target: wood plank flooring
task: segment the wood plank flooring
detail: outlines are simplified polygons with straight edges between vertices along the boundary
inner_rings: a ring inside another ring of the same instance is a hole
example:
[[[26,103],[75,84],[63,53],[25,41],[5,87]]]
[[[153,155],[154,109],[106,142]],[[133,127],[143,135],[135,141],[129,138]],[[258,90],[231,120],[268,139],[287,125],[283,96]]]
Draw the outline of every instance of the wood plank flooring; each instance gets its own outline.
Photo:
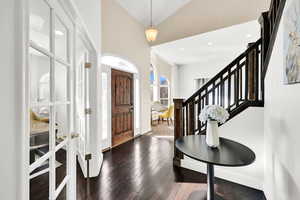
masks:
[[[83,178],[80,168],[77,166],[77,199],[80,200],[170,200],[194,200],[197,192],[206,190],[206,175],[193,171],[185,169],[173,167],[172,161],[173,157],[173,139],[166,137],[157,137],[155,135],[145,135],[121,145],[104,154],[104,160],[100,175],[96,178],[92,178],[88,186],[87,180]],[[264,200],[264,196],[262,192],[220,179],[216,179],[216,192],[226,200]],[[34,191],[38,191],[38,188],[43,189],[40,184],[35,186]],[[61,195],[60,199],[65,199],[65,195]],[[47,199],[49,198],[39,196],[40,199]],[[169,129],[160,128],[164,131]],[[43,193],[40,190],[39,194]],[[44,182],[40,180],[41,184]]]

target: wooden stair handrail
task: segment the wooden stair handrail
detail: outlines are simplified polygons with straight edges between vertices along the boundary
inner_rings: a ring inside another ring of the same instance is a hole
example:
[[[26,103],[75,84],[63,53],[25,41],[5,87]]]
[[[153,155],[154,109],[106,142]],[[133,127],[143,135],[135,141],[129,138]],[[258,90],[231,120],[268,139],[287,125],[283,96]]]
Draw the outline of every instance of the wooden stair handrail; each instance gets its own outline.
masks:
[[[249,107],[253,106],[260,107],[264,107],[264,80],[276,38],[282,14],[285,6],[286,0],[272,0],[269,11],[263,13],[259,20],[261,27],[261,38],[254,43],[249,44],[247,49],[205,84],[190,97],[186,100],[180,99],[174,99],[174,104],[175,108],[174,112],[175,116],[174,141],[178,138],[186,135],[201,134],[205,134],[206,130],[206,123],[200,122],[199,115],[204,106],[210,104],[216,104],[222,106],[227,109],[230,115],[229,120],[231,119]],[[183,156],[174,146],[174,165],[180,166],[180,162]]]
[[[265,49],[263,55],[262,54],[263,60],[263,64],[262,62],[263,68],[263,77],[265,77],[273,50],[274,45],[277,35],[278,30],[280,23],[281,18],[283,13],[286,2],[286,0],[272,0],[269,11],[264,13],[262,13],[262,15],[259,20],[260,24],[261,24],[262,30],[261,32],[263,41],[262,45]]]
[[[226,73],[229,69],[230,68],[240,60],[245,57],[248,53],[250,51],[254,49],[257,44],[258,46],[261,42],[261,38],[260,38],[252,45],[248,48],[241,54],[228,65],[218,73],[205,84],[197,91],[183,103],[184,105],[184,106],[194,98],[200,93],[204,91],[205,89],[206,88],[219,78],[222,74]]]

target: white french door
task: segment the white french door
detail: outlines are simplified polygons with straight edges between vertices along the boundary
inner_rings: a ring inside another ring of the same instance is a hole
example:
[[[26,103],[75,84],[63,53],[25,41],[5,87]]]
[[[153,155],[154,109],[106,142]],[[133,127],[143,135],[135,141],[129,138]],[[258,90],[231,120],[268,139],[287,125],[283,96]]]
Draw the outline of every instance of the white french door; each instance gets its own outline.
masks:
[[[73,123],[73,107],[72,79],[74,51],[74,25],[61,7],[58,1],[36,0],[29,0],[29,40],[28,60],[30,104],[29,110],[30,114],[30,132],[29,136],[30,144],[30,161],[29,165],[30,199],[48,199],[52,200],[61,199],[76,199],[76,166],[73,143],[74,132]]]
[[[77,150],[78,150],[78,161],[80,165],[82,171],[85,177],[87,177],[87,158],[86,156],[90,154],[88,142],[89,140],[89,123],[90,119],[89,118],[90,114],[89,103],[89,70],[91,66],[90,59],[90,52],[80,32],[77,32],[76,43],[75,69],[75,84],[76,82],[75,89],[75,132],[79,134]]]

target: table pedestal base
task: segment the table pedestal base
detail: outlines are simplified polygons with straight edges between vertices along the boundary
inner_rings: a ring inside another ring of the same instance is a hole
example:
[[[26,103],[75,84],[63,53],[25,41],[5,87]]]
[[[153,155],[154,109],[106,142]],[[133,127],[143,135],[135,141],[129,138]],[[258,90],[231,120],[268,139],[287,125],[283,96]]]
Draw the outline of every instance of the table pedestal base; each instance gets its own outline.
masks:
[[[198,193],[198,197],[189,190],[188,196],[191,196],[190,200],[198,199],[201,200],[218,200],[223,199],[216,195],[214,189],[214,165],[221,166],[240,166],[238,167],[249,165],[255,161],[255,155],[253,151],[247,147],[239,143],[224,138],[220,138],[220,146],[217,148],[211,148],[207,146],[206,141],[206,136],[202,135],[189,135],[182,137],[178,138],[175,142],[175,147],[182,153],[187,156],[196,160],[207,164],[207,194],[202,195]],[[225,199],[229,197],[224,196]],[[194,193],[197,193],[195,190]]]
[[[225,200],[222,197],[216,194],[215,195],[214,188],[214,165],[210,164],[207,164],[207,191],[196,191],[190,194],[188,198],[188,200]]]
[[[214,165],[211,164],[207,164],[207,194],[205,200],[219,200],[223,199],[219,196],[215,194],[214,189]]]
[[[189,195],[188,200],[205,200],[209,199],[207,197],[207,191],[203,190],[204,191],[196,191],[190,194],[190,197]],[[216,194],[214,196],[214,200],[226,200],[220,196]]]

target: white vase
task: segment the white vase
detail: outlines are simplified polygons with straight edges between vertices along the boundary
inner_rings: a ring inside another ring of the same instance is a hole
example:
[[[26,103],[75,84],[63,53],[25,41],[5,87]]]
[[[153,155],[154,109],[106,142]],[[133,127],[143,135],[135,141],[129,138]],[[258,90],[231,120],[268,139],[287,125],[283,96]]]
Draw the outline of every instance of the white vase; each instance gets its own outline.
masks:
[[[218,122],[214,120],[208,120],[207,123],[206,138],[206,142],[209,147],[211,147],[215,148],[219,146],[219,141]]]

